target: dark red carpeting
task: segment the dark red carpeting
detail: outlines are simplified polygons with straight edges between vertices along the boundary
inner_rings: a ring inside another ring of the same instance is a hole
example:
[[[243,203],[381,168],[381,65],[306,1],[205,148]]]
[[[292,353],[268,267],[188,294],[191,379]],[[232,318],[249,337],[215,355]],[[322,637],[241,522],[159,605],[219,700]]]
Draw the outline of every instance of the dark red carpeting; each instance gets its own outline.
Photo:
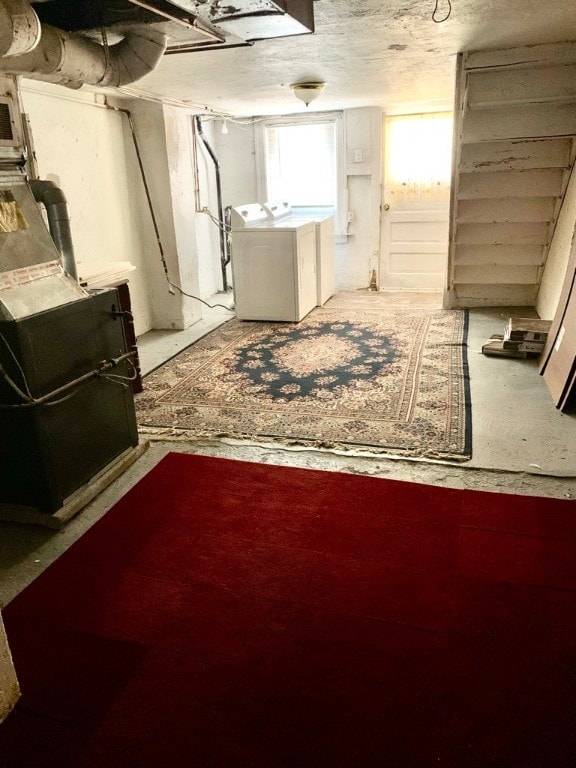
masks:
[[[455,768],[573,768],[576,764],[576,512],[573,502],[444,489],[365,477],[170,454],[74,546],[7,607],[4,616],[23,690],[22,702],[0,729],[1,768],[422,768],[439,766]]]

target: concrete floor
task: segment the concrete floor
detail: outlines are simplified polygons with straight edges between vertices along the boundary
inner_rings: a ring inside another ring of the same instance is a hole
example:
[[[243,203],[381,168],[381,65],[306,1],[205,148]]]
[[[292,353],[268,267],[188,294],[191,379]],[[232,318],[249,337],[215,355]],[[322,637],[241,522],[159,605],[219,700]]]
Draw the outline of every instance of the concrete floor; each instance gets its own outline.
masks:
[[[504,493],[516,493],[576,499],[576,417],[559,414],[553,406],[535,362],[483,357],[480,347],[492,334],[502,332],[510,314],[527,315],[526,307],[515,310],[495,308],[470,310],[469,355],[473,417],[473,460],[463,465],[425,461],[413,461],[378,455],[363,455],[358,452],[337,452],[271,445],[249,444],[234,440],[170,441],[154,442],[143,457],[60,531],[10,523],[0,523],[0,607],[7,603],[96,521],[170,450],[258,462],[356,473],[450,487],[479,489]],[[184,332],[151,332],[138,340],[143,371],[149,371],[224,321],[230,313],[218,309],[205,311],[205,320]],[[386,302],[390,306],[441,306],[438,294],[365,294],[356,296],[358,301]],[[342,298],[338,296],[333,301],[336,306]]]
[[[219,293],[211,297],[206,301],[214,308],[202,307],[202,317],[200,321],[182,331],[161,330],[152,330],[138,338],[138,349],[142,373],[145,375],[176,355],[188,346],[204,336],[230,318],[234,317],[233,305],[231,293],[223,294]],[[230,306],[230,310],[223,308]]]
[[[493,333],[503,333],[509,316],[527,317],[526,308],[483,308],[470,310],[469,343],[468,355],[470,375],[473,422],[473,455],[469,466],[560,475],[576,475],[576,414],[561,414],[554,406],[543,378],[538,374],[538,361],[489,357],[482,355],[481,347]]]

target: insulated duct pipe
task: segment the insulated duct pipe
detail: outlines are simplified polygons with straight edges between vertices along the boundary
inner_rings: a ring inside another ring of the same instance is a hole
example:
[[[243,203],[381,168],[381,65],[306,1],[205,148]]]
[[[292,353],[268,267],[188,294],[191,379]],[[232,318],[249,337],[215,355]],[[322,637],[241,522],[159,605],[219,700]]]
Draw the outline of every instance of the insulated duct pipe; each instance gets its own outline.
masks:
[[[111,46],[101,45],[79,35],[73,35],[49,25],[42,25],[40,41],[33,50],[19,55],[0,58],[0,72],[21,75],[34,79],[45,80],[77,88],[85,84],[103,87],[117,87],[133,83],[152,71],[157,67],[165,51],[167,43],[166,35],[148,27],[127,31],[121,41]],[[12,0],[0,0],[0,8],[7,8]]]
[[[227,292],[228,288],[227,273],[227,266],[230,261],[227,246],[227,236],[225,230],[225,223],[222,199],[220,168],[218,160],[212,148],[204,135],[200,115],[195,116],[195,123],[197,131],[214,165],[215,169],[217,193],[218,217],[220,241],[221,267],[222,275],[223,292]]]
[[[61,256],[62,262],[66,271],[74,280],[79,281],[75,262],[67,200],[63,192],[54,182],[46,180],[31,180],[30,187],[37,202],[42,203],[46,209],[50,233]]]
[[[0,5],[0,57],[7,57],[25,54],[33,50],[37,45],[41,36],[41,27],[39,19],[35,11],[26,0],[1,0]]]

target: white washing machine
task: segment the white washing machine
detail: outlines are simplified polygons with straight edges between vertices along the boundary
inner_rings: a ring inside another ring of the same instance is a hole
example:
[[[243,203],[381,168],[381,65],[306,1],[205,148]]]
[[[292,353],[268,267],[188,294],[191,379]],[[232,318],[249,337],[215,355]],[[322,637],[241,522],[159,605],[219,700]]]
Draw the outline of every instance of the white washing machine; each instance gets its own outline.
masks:
[[[237,318],[245,320],[301,321],[317,304],[316,274],[316,223],[311,219],[286,220],[270,217],[264,207],[256,203],[231,209],[231,255]]]
[[[322,306],[336,292],[334,242],[334,215],[307,217],[307,219],[313,218],[316,225],[316,264],[317,286],[317,306]],[[301,220],[302,216],[293,213],[292,207],[287,202],[267,202],[262,205],[271,219],[282,220],[289,218],[294,221]]]

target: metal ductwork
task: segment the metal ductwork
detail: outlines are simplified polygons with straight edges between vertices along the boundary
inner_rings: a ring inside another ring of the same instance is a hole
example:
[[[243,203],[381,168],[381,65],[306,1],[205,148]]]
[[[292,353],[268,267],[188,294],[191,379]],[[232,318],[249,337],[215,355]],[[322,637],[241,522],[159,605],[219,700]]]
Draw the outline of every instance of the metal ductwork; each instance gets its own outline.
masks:
[[[313,0],[98,0],[29,0],[43,25],[47,25],[100,42],[101,29],[106,29],[109,35],[124,35],[127,31],[151,27],[166,34],[169,39],[168,54],[252,45],[257,40],[310,33],[314,31]]]
[[[40,39],[41,33],[40,22],[36,13],[26,0],[3,0],[0,4],[0,56],[13,56],[27,53],[35,48]]]
[[[53,181],[35,179],[30,182],[30,187],[36,201],[42,203],[46,209],[50,233],[57,249],[60,254],[63,265],[66,271],[74,280],[78,281],[77,269],[74,254],[67,200],[63,191]]]
[[[35,12],[30,5],[22,0],[0,0],[0,25],[4,23],[4,17],[9,18],[12,38],[0,27],[0,72],[8,73],[63,84],[77,89],[84,84],[105,87],[117,87],[135,82],[156,68],[166,50],[167,36],[162,32],[149,27],[127,29],[121,41],[110,46],[102,45],[82,36],[74,35],[46,24],[41,25]],[[32,30],[34,17],[39,24],[36,39],[32,42],[32,31],[27,36],[23,30],[27,24],[16,20],[21,17],[27,19]],[[21,10],[20,16],[12,15],[17,6]],[[1,53],[4,49],[10,53]],[[29,14],[24,13],[28,8]]]

